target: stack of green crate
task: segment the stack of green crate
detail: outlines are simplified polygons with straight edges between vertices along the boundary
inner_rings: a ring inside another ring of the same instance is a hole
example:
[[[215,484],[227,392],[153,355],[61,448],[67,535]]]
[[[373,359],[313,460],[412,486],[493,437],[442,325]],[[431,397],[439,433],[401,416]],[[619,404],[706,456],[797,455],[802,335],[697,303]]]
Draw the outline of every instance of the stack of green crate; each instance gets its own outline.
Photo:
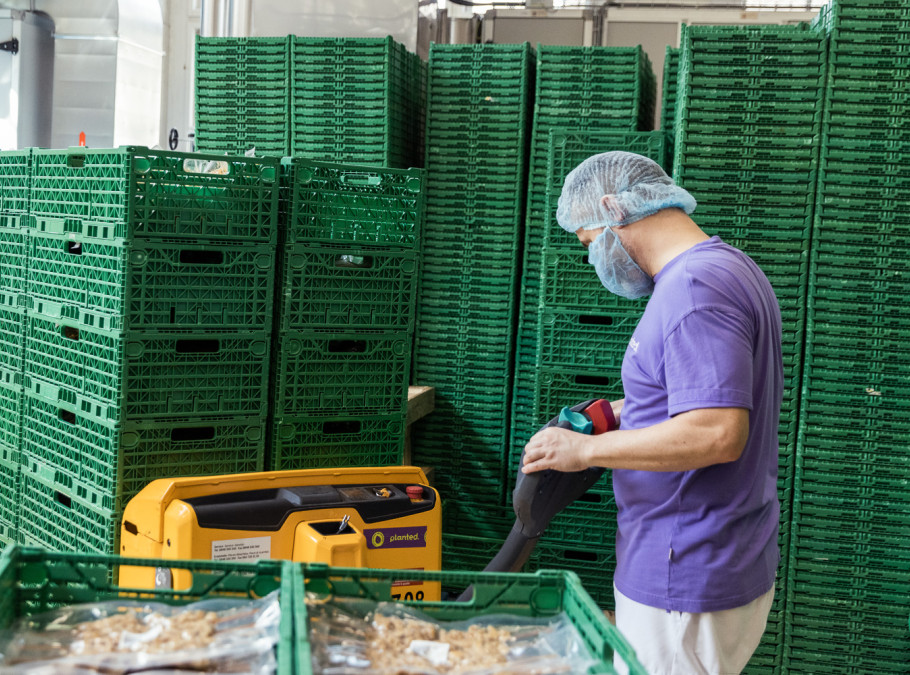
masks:
[[[506,500],[505,469],[508,453],[510,392],[527,151],[527,141],[534,57],[530,45],[433,45],[430,52],[426,167],[428,183],[427,221],[422,253],[417,334],[412,382],[435,388],[435,410],[413,428],[414,461],[434,467],[436,486],[446,500],[443,510],[445,535],[501,538],[510,530],[514,517]],[[446,566],[476,569],[461,556],[454,564],[447,555]]]
[[[910,2],[894,0],[839,0],[828,6],[819,23],[831,32],[818,196],[809,279],[808,320],[788,583],[786,664],[791,672],[906,673],[910,655],[906,621],[910,610],[910,453],[907,330],[910,325],[910,244],[910,179],[910,97],[905,81],[910,58]]]
[[[195,58],[195,147],[202,152],[225,152],[241,156],[254,148],[257,155],[287,155],[289,151],[290,38],[205,38],[197,36]]]
[[[565,176],[586,158],[602,152],[623,151],[644,155],[664,166],[668,160],[665,132],[589,132],[571,129],[553,129],[550,133],[547,180],[545,185],[548,220],[543,241],[543,260],[541,264],[538,321],[538,343],[533,400],[534,426],[542,427],[563,408],[590,399],[616,400],[624,397],[619,369],[629,340],[645,306],[646,300],[628,301],[604,289],[576,235],[564,231],[554,219]],[[612,605],[612,571],[615,564],[615,506],[609,472],[581,499],[564,510],[552,522],[535,553],[532,565],[544,566],[557,564],[575,569],[593,596],[606,605]],[[510,465],[510,479],[513,484],[518,472],[518,457]]]
[[[709,27],[689,26],[683,39],[677,112],[674,179],[694,195],[699,204],[692,217],[705,231],[748,253],[768,276],[778,298],[783,321],[784,397],[780,421],[779,492],[781,503],[781,547],[786,560],[789,528],[805,316],[805,297],[826,60],[822,36],[803,26]],[[752,668],[773,668],[780,664],[786,565],[782,565],[778,580],[778,594],[764,643],[753,659]]]
[[[422,165],[422,118],[425,66],[418,57],[392,38],[318,38],[294,36],[291,46],[290,150],[293,155],[321,161],[345,162],[403,168]]]
[[[547,208],[548,156],[551,130],[569,126],[582,133],[649,130],[652,126],[656,83],[649,59],[641,47],[629,48],[542,46],[538,47],[535,102],[529,165],[525,232],[512,407],[512,435],[510,443],[510,467],[514,470],[525,443],[538,429],[534,414],[535,380],[538,343],[538,312],[540,304],[540,281],[544,243],[553,214]]]
[[[678,82],[680,59],[680,49],[668,46],[667,45],[663,69],[661,120],[661,130],[673,134],[678,90]]]
[[[102,150],[35,150],[33,156],[25,287],[17,302],[25,307],[22,420],[20,439],[19,540],[57,550],[116,552],[119,518],[128,500],[146,484],[156,478],[262,470],[266,427],[269,350],[273,310],[278,160],[163,152],[136,147]],[[218,173],[199,173],[198,168],[215,161]]]
[[[342,165],[290,157],[282,162],[282,182],[288,220],[281,225],[277,319],[275,332],[271,415],[270,468],[275,470],[343,466],[372,466],[402,463],[407,397],[414,327],[418,257],[424,209],[425,183],[422,169],[382,169],[370,166]]]
[[[20,451],[19,442],[21,433],[23,345],[24,337],[24,307],[19,303],[24,291],[27,260],[27,237],[30,202],[30,182],[32,150],[0,152],[0,549],[18,540]]]

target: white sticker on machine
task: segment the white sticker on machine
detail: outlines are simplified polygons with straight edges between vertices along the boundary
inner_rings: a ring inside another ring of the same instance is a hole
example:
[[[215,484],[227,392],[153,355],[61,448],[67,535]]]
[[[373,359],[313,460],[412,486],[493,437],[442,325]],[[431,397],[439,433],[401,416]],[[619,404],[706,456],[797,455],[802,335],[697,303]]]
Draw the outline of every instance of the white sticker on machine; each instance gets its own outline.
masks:
[[[271,537],[258,537],[212,541],[211,559],[218,561],[253,561],[261,559],[269,559],[271,551]]]

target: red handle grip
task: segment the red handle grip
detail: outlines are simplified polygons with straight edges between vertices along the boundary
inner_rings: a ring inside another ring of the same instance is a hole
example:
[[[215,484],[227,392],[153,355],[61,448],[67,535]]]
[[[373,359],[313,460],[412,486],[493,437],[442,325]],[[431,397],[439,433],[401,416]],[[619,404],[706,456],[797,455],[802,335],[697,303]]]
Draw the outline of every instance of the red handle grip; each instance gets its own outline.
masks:
[[[592,434],[598,434],[613,430],[618,427],[610,402],[603,399],[599,399],[590,404],[582,413],[587,415],[593,424]]]

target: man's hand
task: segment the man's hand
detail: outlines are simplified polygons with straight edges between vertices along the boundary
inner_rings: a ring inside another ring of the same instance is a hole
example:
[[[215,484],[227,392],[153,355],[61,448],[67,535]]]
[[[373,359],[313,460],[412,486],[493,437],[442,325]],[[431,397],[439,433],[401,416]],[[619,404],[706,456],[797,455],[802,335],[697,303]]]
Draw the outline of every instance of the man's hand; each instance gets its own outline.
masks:
[[[529,441],[524,450],[524,461],[521,471],[526,474],[548,469],[564,472],[572,472],[584,470],[590,466],[587,460],[587,441],[592,437],[571,430],[555,427],[550,427],[537,432]]]

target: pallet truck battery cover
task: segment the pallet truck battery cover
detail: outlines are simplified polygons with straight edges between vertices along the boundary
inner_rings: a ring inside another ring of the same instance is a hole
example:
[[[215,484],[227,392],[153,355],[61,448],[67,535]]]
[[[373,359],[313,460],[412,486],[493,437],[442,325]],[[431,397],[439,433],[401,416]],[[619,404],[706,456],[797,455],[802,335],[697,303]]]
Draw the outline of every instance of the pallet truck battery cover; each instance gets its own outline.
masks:
[[[150,483],[126,505],[121,528],[121,555],[125,557],[238,561],[281,559],[343,567],[428,570],[441,569],[441,510],[438,492],[427,484],[425,473],[418,467],[396,467],[315,469],[156,480]],[[137,588],[188,588],[192,582],[187,571],[122,566],[119,583]],[[439,583],[397,582],[392,594],[403,599],[439,600]]]

